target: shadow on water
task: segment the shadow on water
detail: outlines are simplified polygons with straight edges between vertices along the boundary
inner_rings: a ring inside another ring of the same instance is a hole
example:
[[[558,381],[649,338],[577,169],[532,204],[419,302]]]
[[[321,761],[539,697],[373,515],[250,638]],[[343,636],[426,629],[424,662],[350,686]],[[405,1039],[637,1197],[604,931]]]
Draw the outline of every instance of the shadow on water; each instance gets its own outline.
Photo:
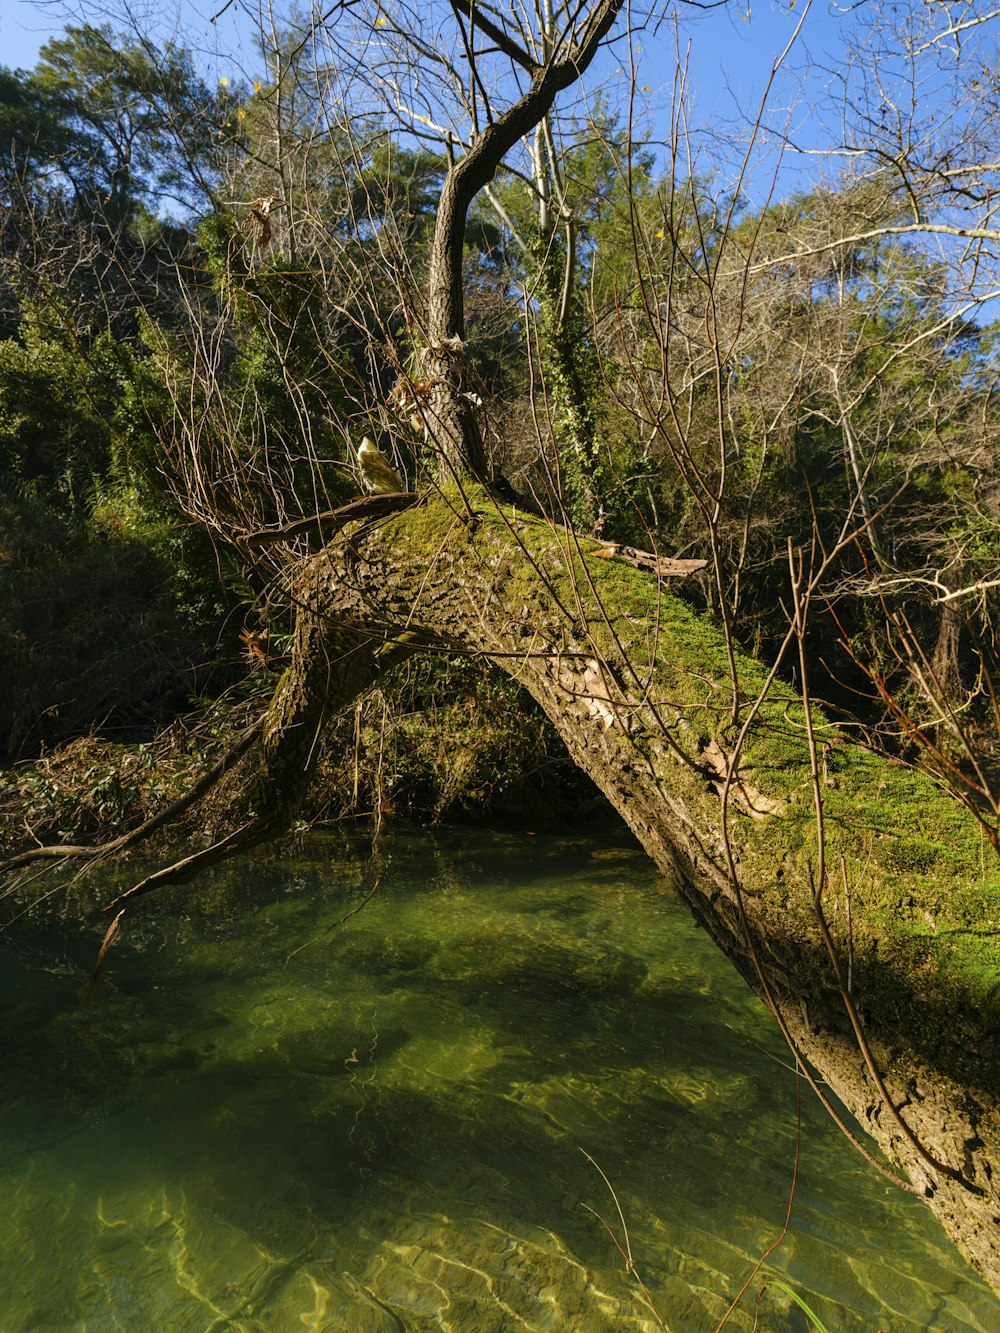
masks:
[[[369,894],[373,871],[330,839],[312,838],[298,859],[233,866],[158,908],[118,946],[92,1002],[77,1002],[95,951],[94,936],[56,923],[4,937],[0,981],[6,1041],[0,1054],[0,1328],[318,1329],[368,1331],[649,1330],[656,1326],[591,1205],[620,1233],[613,1200],[581,1149],[592,1155],[616,1187],[639,1270],[670,1330],[710,1330],[783,1223],[795,1149],[795,1087],[769,1018],[636,852],[619,844],[476,834],[394,835],[380,855],[378,892],[357,915],[341,920]],[[1000,1304],[978,1281],[926,1211],[873,1174],[810,1103],[805,1105],[793,1229],[766,1267],[800,1293],[832,1329],[992,1330],[1000,1326]],[[804,1330],[804,1316],[773,1286],[762,1299],[760,1327]],[[728,1328],[751,1329],[759,1280]]]

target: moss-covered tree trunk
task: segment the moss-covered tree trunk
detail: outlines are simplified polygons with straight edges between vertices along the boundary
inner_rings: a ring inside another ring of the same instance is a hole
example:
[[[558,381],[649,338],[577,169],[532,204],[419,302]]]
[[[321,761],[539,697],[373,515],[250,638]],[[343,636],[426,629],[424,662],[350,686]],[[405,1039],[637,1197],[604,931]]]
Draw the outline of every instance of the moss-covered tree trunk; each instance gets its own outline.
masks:
[[[313,558],[299,585],[304,630],[272,708],[259,788],[287,794],[301,788],[321,716],[371,679],[378,666],[374,647],[396,637],[487,656],[529,690],[559,730],[573,759],[607,796],[713,938],[772,1008],[819,1080],[837,1095],[928,1202],[975,1265],[1000,1291],[1000,1199],[995,1171],[1000,1143],[998,1040],[1000,1033],[1000,876],[973,820],[927,778],[849,744],[819,714],[821,768],[812,780],[804,708],[786,688],[773,690],[747,734],[736,774],[732,769],[732,690],[722,636],[645,574],[596,556],[600,545],[496,509],[484,491],[465,496],[481,509],[470,519],[466,501],[448,493],[379,525],[341,538]],[[827,879],[817,913],[815,892],[820,860],[814,807],[817,790],[823,801]],[[758,663],[740,659],[742,698],[753,699],[766,678]],[[322,702],[315,697],[336,662],[336,685]],[[864,1055],[853,1024],[863,1024]]]

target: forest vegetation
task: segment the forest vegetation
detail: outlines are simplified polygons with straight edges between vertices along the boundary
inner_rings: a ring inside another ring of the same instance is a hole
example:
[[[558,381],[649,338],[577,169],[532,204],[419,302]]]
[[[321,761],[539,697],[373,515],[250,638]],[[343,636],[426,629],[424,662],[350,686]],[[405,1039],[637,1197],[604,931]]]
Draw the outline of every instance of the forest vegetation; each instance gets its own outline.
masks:
[[[978,4],[869,5],[855,15],[845,60],[824,84],[841,136],[818,151],[809,184],[783,189],[796,135],[753,107],[736,146],[695,127],[680,42],[666,130],[644,113],[641,74],[613,92],[602,63],[610,42],[622,66],[665,16],[597,3],[519,11],[454,3],[421,15],[404,4],[279,17],[260,27],[258,67],[212,82],[190,51],[125,22],[70,25],[29,71],[0,69],[0,650],[6,677],[0,729],[7,900],[19,912],[38,895],[37,868],[80,864],[159,837],[165,864],[116,900],[105,944],[164,887],[233,852],[319,820],[568,819],[597,808],[622,817],[775,1014],[818,1095],[831,1087],[888,1154],[897,1183],[924,1198],[999,1291],[1000,775],[998,264],[999,20]],[[357,456],[363,437],[373,439],[402,479],[400,493],[367,496]],[[684,31],[686,5],[664,11]]]

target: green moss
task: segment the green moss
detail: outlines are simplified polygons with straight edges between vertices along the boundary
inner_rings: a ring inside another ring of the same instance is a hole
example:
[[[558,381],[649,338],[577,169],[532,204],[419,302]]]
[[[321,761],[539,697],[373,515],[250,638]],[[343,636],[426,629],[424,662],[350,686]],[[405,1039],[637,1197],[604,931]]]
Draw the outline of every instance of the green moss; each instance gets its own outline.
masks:
[[[970,812],[925,774],[864,749],[816,707],[811,722],[820,749],[827,877],[823,904],[843,957],[852,952],[858,1002],[940,1064],[985,1079],[986,1061],[976,1061],[975,1050],[991,1051],[1000,1025],[1000,866]],[[503,586],[508,606],[522,606],[539,633],[600,657],[627,690],[641,698],[648,683],[674,743],[694,762],[690,767],[662,759],[663,736],[654,728],[637,728],[632,740],[676,787],[695,822],[708,832],[722,822],[716,784],[702,754],[712,737],[730,751],[739,729],[731,726],[733,688],[725,642],[719,629],[641,570],[596,556],[602,546],[516,513],[498,514],[493,499],[465,488],[476,514],[475,522],[460,521],[464,505],[455,494],[406,512],[394,527],[394,542],[405,542],[407,558],[429,562],[462,542],[466,560],[473,549]],[[819,945],[811,892],[820,861],[805,709],[787,685],[775,681],[746,735],[739,771],[762,795],[778,802],[780,811],[760,821],[731,806],[728,822],[744,888],[756,919],[780,949],[786,940],[815,951],[816,988],[829,996],[833,970]],[[742,721],[767,680],[767,669],[741,652],[736,655]],[[851,898],[851,938],[845,926],[847,891]],[[553,610],[554,597],[566,615]]]
[[[409,557],[432,557],[444,549],[453,549],[460,544],[465,545],[469,537],[470,521],[468,517],[468,508],[461,492],[455,484],[446,484],[441,491],[441,501],[415,505],[394,517],[392,529],[394,545]],[[469,504],[474,504],[474,498],[479,489],[473,486]],[[464,487],[463,491],[468,493],[470,487]]]

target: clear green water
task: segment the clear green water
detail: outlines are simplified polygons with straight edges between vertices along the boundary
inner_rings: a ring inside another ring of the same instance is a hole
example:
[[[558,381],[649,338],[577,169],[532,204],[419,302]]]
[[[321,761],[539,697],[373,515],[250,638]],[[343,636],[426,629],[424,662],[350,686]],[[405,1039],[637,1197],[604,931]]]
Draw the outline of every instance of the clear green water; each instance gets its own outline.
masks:
[[[620,1235],[614,1204],[584,1149],[612,1181],[628,1223],[634,1261],[670,1331],[710,1330],[783,1223],[793,1163],[796,1118],[793,1076],[757,1047],[783,1054],[770,1019],[660,884],[641,853],[615,843],[476,833],[390,837],[373,867],[335,839],[311,838],[297,859],[237,864],[171,896],[115,949],[95,998],[80,1006],[81,985],[96,953],[95,935],[55,924],[0,935],[0,986],[5,1042],[0,1058],[0,1330],[290,1330],[631,1333],[656,1327],[594,1207]],[[926,1210],[870,1171],[807,1100],[791,1231],[764,1270],[785,1280],[836,1330],[1000,1330],[1000,1304],[979,1282]],[[761,1330],[806,1330],[806,1320],[773,1285],[759,1304]],[[760,1278],[726,1328],[750,1330]]]

